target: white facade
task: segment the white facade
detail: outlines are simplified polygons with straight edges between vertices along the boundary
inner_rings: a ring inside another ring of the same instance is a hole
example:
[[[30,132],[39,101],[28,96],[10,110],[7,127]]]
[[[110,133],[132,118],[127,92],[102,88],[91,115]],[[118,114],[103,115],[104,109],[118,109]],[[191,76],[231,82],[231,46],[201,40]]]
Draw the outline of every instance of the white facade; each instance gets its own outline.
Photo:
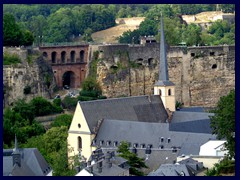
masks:
[[[224,156],[229,151],[224,150],[225,148],[224,143],[227,141],[219,140],[211,140],[201,146],[200,149],[199,155],[202,156]]]

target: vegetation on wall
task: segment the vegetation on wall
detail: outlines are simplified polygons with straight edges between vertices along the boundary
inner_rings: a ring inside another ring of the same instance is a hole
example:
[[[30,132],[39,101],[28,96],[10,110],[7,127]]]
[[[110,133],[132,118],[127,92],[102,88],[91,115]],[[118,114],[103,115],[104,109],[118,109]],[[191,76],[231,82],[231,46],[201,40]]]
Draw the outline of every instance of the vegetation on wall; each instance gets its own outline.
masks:
[[[21,63],[21,61],[20,57],[16,54],[10,54],[6,52],[4,52],[3,57],[3,65],[9,65],[14,64]]]

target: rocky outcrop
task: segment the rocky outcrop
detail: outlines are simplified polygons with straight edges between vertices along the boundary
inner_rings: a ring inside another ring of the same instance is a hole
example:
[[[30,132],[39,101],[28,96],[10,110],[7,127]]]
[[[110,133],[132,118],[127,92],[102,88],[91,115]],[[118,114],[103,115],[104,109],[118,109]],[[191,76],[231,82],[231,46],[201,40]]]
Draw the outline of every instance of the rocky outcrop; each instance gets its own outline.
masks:
[[[170,47],[167,54],[169,71],[169,78],[176,86],[176,100],[183,103],[186,106],[200,106],[211,107],[216,105],[221,96],[227,95],[227,94],[231,89],[235,89],[235,46],[216,46],[212,47]],[[100,56],[101,60],[98,64],[97,73],[97,78],[103,89],[103,94],[109,97],[132,96],[153,94],[153,87],[158,77],[159,63],[159,44],[151,44],[153,45],[141,46],[131,46],[127,45],[115,46],[99,46]]]
[[[17,48],[4,48],[4,52],[6,51],[12,54],[17,54],[21,59],[22,63],[15,65],[4,65],[3,70],[3,75],[4,97],[4,106],[13,105],[14,102],[19,99],[25,99],[28,101],[37,96],[42,96],[46,98],[51,98],[55,87],[56,87],[56,83],[53,72],[51,67],[43,58],[38,50],[25,49]],[[26,91],[26,87],[30,89],[29,93],[24,92],[24,88]],[[31,58],[30,62],[27,61],[27,58]]]

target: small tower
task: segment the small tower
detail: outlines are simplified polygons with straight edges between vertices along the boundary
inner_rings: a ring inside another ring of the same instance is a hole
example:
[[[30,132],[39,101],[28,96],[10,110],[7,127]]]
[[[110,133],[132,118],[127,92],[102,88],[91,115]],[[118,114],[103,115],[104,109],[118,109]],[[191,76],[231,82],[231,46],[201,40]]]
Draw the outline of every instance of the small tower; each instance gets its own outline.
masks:
[[[155,83],[154,88],[154,95],[160,95],[163,103],[166,109],[168,109],[171,111],[175,111],[175,85],[170,80],[169,82],[168,72],[168,68],[165,43],[164,31],[164,27],[162,15],[161,16],[161,33],[160,50],[159,77],[158,81]]]
[[[13,167],[16,163],[20,168],[21,166],[21,155],[18,148],[17,139],[17,138],[15,133],[15,146],[13,150],[12,156],[13,160]]]

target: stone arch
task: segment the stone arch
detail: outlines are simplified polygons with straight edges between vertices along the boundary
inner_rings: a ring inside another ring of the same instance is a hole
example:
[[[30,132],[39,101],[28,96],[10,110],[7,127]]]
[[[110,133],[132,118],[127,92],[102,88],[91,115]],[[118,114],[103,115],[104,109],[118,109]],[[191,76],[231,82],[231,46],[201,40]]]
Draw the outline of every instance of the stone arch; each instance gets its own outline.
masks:
[[[62,51],[61,54],[61,63],[66,63],[66,51]]]
[[[57,53],[55,51],[51,53],[51,59],[52,63],[56,63],[56,59]]]
[[[84,55],[85,53],[82,49],[80,52],[80,62],[84,62]]]
[[[82,139],[79,135],[78,138],[78,149],[82,149]]]
[[[75,82],[76,78],[75,77],[75,73],[72,71],[67,71],[63,74],[62,79],[62,86],[64,87],[66,85],[70,87],[71,89],[71,87],[75,87]]]
[[[70,54],[70,58],[71,62],[75,62],[75,53],[76,55],[75,51],[71,51]]]
[[[43,57],[47,58],[48,56],[47,52],[43,52]]]

